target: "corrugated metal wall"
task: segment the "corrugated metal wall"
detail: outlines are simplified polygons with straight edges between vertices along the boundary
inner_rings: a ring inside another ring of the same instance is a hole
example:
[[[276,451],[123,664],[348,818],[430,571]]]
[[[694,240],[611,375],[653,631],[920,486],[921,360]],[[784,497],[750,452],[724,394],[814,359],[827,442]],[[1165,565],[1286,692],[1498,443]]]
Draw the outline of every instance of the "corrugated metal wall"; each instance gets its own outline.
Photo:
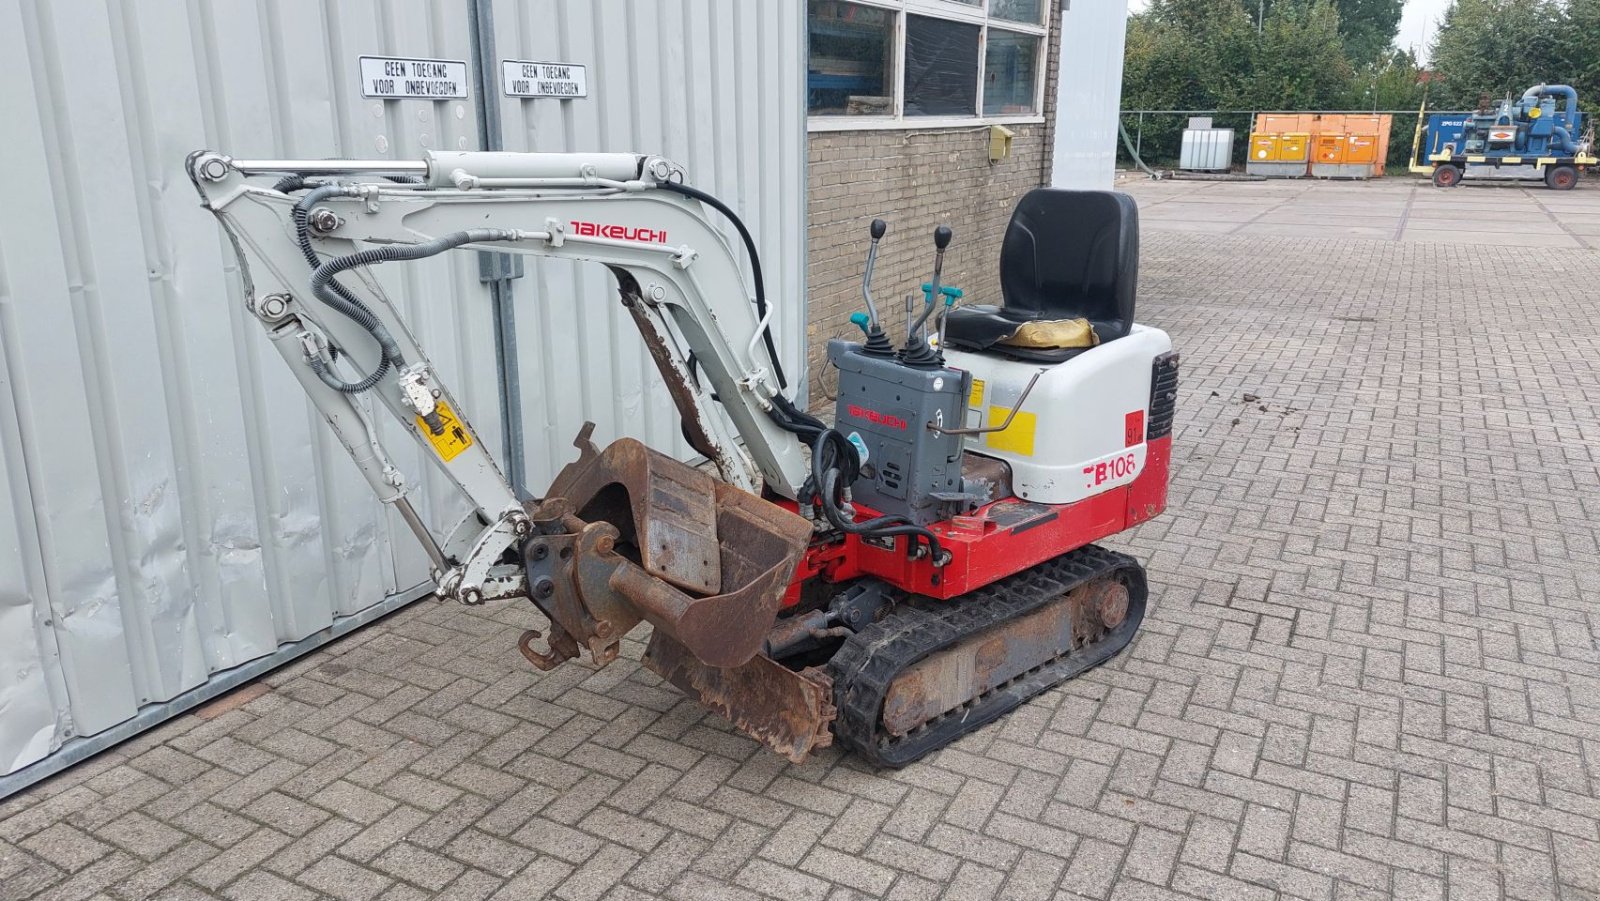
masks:
[[[1061,41],[1057,104],[1058,123],[1054,131],[1052,186],[1066,188],[1107,190],[1113,186],[1117,141],[1128,0],[1094,0],[1069,4],[1061,9]]]
[[[686,166],[690,183],[717,196],[738,213],[756,238],[777,319],[774,328],[790,385],[799,384],[806,355],[802,286],[804,267],[804,4],[797,2],[618,0],[570,3],[553,0],[493,0],[495,52],[500,58],[588,65],[590,102],[563,104],[498,96],[505,149],[554,152],[627,147],[659,153]],[[597,417],[596,440],[602,444],[621,434],[637,434],[656,447],[687,452],[675,410],[627,314],[616,301],[609,273],[593,265],[542,260],[515,284],[517,333],[522,365],[522,416],[527,438],[527,485],[541,485],[577,453],[571,443],[588,411]],[[712,213],[739,258],[744,256],[735,229]],[[552,343],[550,335],[579,335],[587,340]],[[540,390],[547,385],[569,385],[566,391]]]
[[[421,584],[427,566],[403,525],[379,507],[245,312],[230,252],[181,169],[186,153],[205,146],[243,157],[415,157],[422,148],[478,148],[474,101],[361,100],[356,57],[384,54],[472,61],[471,0],[254,0],[219,4],[158,0],[5,0],[0,3],[0,55],[13,63],[0,88],[7,138],[0,142],[0,168],[14,176],[0,215],[0,660],[0,775],[37,761],[73,737],[100,734],[171,698],[200,698],[219,672],[250,663]],[[508,148],[665,151],[747,215],[765,250],[770,292],[787,303],[781,329],[789,360],[802,358],[803,124],[799,84],[803,3],[546,1],[498,5],[500,56],[590,64],[588,100],[498,101],[518,118]],[[515,284],[517,304],[539,309],[519,327],[529,485],[540,487],[560,464],[583,417],[599,420],[603,438],[630,433],[676,447],[677,424],[603,273],[557,273],[547,264]],[[381,273],[492,448],[501,446],[493,303],[470,254]],[[391,429],[401,465],[426,478],[420,505],[437,529],[462,510],[407,437]]]

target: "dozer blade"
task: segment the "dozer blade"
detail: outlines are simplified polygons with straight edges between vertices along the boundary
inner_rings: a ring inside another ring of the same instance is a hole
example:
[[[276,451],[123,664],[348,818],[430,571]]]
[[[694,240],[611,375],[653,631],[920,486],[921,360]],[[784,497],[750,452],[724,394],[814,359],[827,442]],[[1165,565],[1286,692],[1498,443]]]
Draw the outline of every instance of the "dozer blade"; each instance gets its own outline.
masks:
[[[579,642],[589,647],[599,665],[614,659],[621,637],[643,619],[680,644],[694,659],[713,667],[739,667],[756,655],[776,617],[780,600],[812,530],[801,517],[652,450],[635,440],[622,438],[599,452],[589,440],[592,423],[578,435],[579,459],[558,473],[547,498],[529,511],[537,532],[523,544],[523,554],[533,601],[553,620],[549,654],[539,654],[524,641],[523,650],[536,665],[547,669],[576,654]]]
[[[753,657],[739,667],[721,668],[707,665],[696,659],[685,647],[659,631],[653,635],[644,660],[646,666],[712,710],[728,718],[738,729],[797,764],[803,763],[810,752],[832,744],[831,723],[835,716],[832,681],[824,670],[815,667],[796,673],[762,654]]]

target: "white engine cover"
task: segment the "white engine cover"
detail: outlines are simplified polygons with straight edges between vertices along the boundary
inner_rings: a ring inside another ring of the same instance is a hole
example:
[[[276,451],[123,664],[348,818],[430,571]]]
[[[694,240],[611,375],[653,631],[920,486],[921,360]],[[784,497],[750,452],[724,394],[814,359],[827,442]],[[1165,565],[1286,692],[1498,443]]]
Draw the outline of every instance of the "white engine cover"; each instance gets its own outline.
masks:
[[[1165,331],[1135,324],[1128,335],[1051,366],[946,348],[947,365],[972,372],[974,380],[969,402],[967,427],[981,427],[1002,424],[1034,373],[1043,371],[1008,429],[966,438],[966,450],[1008,462],[1012,470],[1014,494],[1023,499],[1046,504],[1071,503],[1134,481],[1145,465],[1153,361],[1173,348]]]

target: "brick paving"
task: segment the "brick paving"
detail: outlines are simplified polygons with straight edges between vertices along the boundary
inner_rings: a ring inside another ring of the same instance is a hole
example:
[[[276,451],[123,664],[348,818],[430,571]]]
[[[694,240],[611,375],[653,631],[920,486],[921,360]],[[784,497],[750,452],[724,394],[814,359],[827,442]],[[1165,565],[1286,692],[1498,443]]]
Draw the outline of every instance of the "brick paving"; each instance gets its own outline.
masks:
[[[907,771],[876,773],[832,751],[800,768],[760,751],[637,666],[638,643],[613,667],[532,673],[512,640],[534,618],[524,606],[476,611],[425,601],[263,680],[270,690],[234,708],[183,717],[0,804],[0,898],[342,898],[781,899],[1600,898],[1600,370],[1599,261],[1591,250],[1260,235],[1209,235],[1152,226],[1145,233],[1141,319],[1169,329],[1185,356],[1169,514],[1112,543],[1149,561],[1153,609],[1131,651]]]

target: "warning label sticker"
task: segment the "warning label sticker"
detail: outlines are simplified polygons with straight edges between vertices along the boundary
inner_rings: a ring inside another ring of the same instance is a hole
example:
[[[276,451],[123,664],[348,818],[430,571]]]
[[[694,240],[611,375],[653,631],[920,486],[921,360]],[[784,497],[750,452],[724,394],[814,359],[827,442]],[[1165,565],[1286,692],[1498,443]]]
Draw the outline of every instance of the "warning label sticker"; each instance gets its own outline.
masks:
[[[463,99],[467,97],[467,64],[463,61],[437,59],[361,56],[359,60],[362,96],[369,98],[394,99]]]
[[[985,384],[984,380],[978,379],[973,379],[969,397],[969,407],[974,408],[981,408],[984,400],[985,392]]]
[[[448,462],[473,445],[473,437],[452,409],[443,400],[436,402],[435,411],[443,426],[441,434],[436,434],[420,416],[415,418],[417,425],[422,435],[433,447],[443,461]]]
[[[510,97],[575,99],[588,97],[586,66],[567,63],[547,63],[513,60],[502,60],[503,91]]]

